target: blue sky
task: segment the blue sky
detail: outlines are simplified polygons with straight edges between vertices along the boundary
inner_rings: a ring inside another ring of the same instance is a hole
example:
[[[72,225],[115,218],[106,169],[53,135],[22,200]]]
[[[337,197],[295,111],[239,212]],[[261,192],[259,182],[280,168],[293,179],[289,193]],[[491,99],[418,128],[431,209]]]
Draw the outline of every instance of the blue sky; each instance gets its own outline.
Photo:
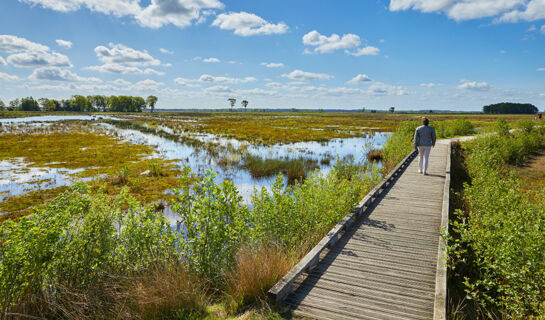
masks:
[[[74,94],[137,95],[146,96],[152,94],[159,97],[158,108],[219,108],[228,106],[227,98],[247,99],[253,108],[349,108],[386,109],[392,106],[399,110],[442,109],[457,110],[480,110],[483,105],[503,101],[526,102],[545,108],[545,0],[389,0],[343,1],[308,0],[290,1],[150,0],[1,0],[0,6],[0,98],[6,103],[13,98],[27,96],[57,98],[67,98]]]

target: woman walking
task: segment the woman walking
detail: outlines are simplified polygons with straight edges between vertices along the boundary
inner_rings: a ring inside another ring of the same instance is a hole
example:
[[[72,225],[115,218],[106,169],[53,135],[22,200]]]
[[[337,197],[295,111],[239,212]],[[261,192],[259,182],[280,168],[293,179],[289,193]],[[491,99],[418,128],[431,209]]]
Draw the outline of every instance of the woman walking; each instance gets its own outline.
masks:
[[[419,170],[418,172],[427,175],[428,161],[431,148],[435,146],[436,140],[436,136],[435,129],[429,126],[429,118],[422,117],[422,125],[415,130],[414,139],[414,148],[419,154]]]

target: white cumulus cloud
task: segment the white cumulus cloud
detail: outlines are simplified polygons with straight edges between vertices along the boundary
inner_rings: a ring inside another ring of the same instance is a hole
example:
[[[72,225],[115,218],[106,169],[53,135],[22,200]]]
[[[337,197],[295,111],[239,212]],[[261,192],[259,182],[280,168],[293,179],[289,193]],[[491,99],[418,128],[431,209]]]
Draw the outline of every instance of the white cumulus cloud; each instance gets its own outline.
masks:
[[[22,38],[12,35],[0,35],[0,51],[11,53],[27,51],[47,51],[50,49],[47,46],[30,41],[24,38]]]
[[[149,79],[139,81],[132,85],[130,87],[131,90],[140,91],[158,91],[160,87],[164,86],[165,84],[164,83]]]
[[[131,48],[121,44],[117,44],[109,43],[109,48],[104,46],[97,46],[94,50],[97,56],[101,61],[105,63],[120,64],[126,64],[138,66],[160,65],[160,61],[149,54],[146,50],[142,51]]]
[[[121,86],[126,86],[131,85],[131,82],[125,80],[120,78],[119,78],[112,82],[115,84]]]
[[[39,5],[44,8],[62,12],[66,12],[79,10],[82,7],[87,7],[90,11],[119,16],[123,16],[138,13],[141,9],[139,4],[140,0],[111,0],[107,1],[101,0],[19,0],[20,2],[24,2],[33,5]]]
[[[457,21],[490,17],[496,17],[495,22],[502,22],[533,21],[545,18],[545,1],[541,0],[444,0],[391,0],[389,7],[390,11],[415,10],[427,13],[433,12],[446,14],[448,17]]]
[[[406,95],[407,93],[404,87],[400,86],[395,86],[387,84],[380,82],[376,82],[372,84],[371,84],[368,89],[368,94],[372,95],[383,96],[381,95],[399,96]]]
[[[6,59],[2,59],[3,63],[7,62],[17,67],[39,67],[46,66],[73,67],[68,57],[64,55],[51,50],[48,46],[33,42],[23,38],[12,35],[0,35],[0,50],[11,54]]]
[[[153,0],[146,2],[147,6],[141,6],[144,2],[140,0],[18,0],[31,5],[38,5],[44,8],[62,12],[76,11],[82,8],[86,8],[92,12],[96,12],[117,17],[130,16],[141,25],[145,27],[156,28],[171,24],[182,28],[193,24],[202,23],[205,17],[213,12],[212,10],[224,8],[224,4],[217,0]]]
[[[68,57],[62,54],[56,52],[34,51],[25,52],[13,54],[7,57],[7,61],[11,64],[17,67],[35,67],[46,66],[69,67],[73,67]]]
[[[89,78],[81,77],[67,69],[56,67],[42,67],[34,70],[34,71],[29,77],[29,79],[34,80],[62,81],[67,82],[82,82],[101,83],[102,80],[93,77]]]
[[[332,34],[332,35],[328,37],[319,33],[319,32],[315,30],[308,33],[303,36],[303,44],[314,47],[314,51],[320,53],[329,53],[337,50],[344,49],[353,49],[359,47],[361,43],[360,36],[353,34],[344,34],[342,37],[336,34]]]
[[[280,68],[284,67],[284,64],[282,63],[272,63],[262,62],[260,65],[264,66],[268,68]]]
[[[220,59],[213,57],[209,57],[211,58],[206,58],[202,60],[205,63],[219,63],[220,61]]]
[[[233,30],[235,35],[246,36],[280,34],[286,33],[289,29],[287,25],[282,22],[275,24],[271,23],[260,17],[254,14],[249,13],[242,11],[244,12],[235,12],[223,13],[217,16],[211,25],[218,27],[223,30]]]
[[[333,78],[333,76],[327,74],[306,72],[301,70],[295,70],[288,74],[282,74],[282,78],[283,77],[293,80],[299,81],[318,80],[325,80]]]
[[[234,78],[208,75],[209,74],[202,74],[198,80],[198,81],[203,82],[217,83],[232,84],[246,83],[256,81],[257,79],[253,77],[238,78]]]
[[[11,75],[6,73],[0,72],[0,80],[5,81],[15,81],[19,80],[19,77],[15,75]]]
[[[431,88],[436,87],[441,85],[436,83],[431,83],[432,82],[428,83],[421,83],[420,86],[423,87]]]
[[[541,72],[545,71],[545,67],[539,67],[541,68],[537,68],[538,73],[539,72]]]
[[[203,89],[204,94],[205,93],[218,94],[232,93],[232,89],[227,86],[219,85],[215,86],[213,86]]]
[[[359,74],[347,82],[349,84],[354,84],[367,83],[372,81],[372,79],[368,76],[365,74]]]
[[[2,57],[0,55],[0,65],[5,66],[7,65],[7,61]]]
[[[214,0],[152,0],[149,6],[141,10],[135,17],[139,24],[146,27],[159,28],[167,24],[171,24],[181,28],[186,27],[195,23],[202,23],[202,17],[212,13],[208,10],[215,9],[223,9],[224,5],[220,1]]]
[[[361,47],[361,38],[357,35],[348,33],[341,36],[337,34],[333,34],[329,37],[321,34],[318,31],[314,30],[302,36],[303,44],[309,46],[314,47],[313,52],[315,53],[330,53],[339,50],[345,50],[346,54],[357,56],[368,55],[377,55],[380,51],[377,47],[369,46]],[[311,53],[311,51],[306,48],[304,53]]]
[[[143,74],[164,75],[164,72],[160,72],[155,70],[151,68],[141,68],[133,66],[127,66],[119,64],[105,64],[98,66],[89,66],[84,69],[97,71],[103,73],[127,74]]]
[[[145,50],[137,50],[126,46],[122,44],[117,44],[109,43],[108,47],[104,46],[97,46],[94,50],[98,58],[104,65],[86,67],[86,69],[106,73],[129,74],[145,74],[164,75],[164,73],[151,68],[143,68],[147,66],[156,66],[161,65],[160,60],[156,59]]]
[[[69,48],[68,49],[72,47],[73,43],[70,41],[59,39],[55,40],[55,41],[57,44],[58,45],[65,48]]]
[[[374,56],[379,54],[380,52],[381,51],[377,48],[372,46],[365,46],[367,47],[360,48],[355,51],[351,52],[350,51],[346,51],[347,54],[355,56],[360,56],[364,55],[368,56],[372,55]]]
[[[162,53],[166,54],[170,54],[170,55],[174,54],[174,52],[170,50],[164,48],[160,48],[159,51]]]
[[[486,91],[490,90],[491,86],[486,82],[480,82],[469,80],[462,79],[461,81],[460,79],[460,85],[456,88],[463,90],[482,91]]]

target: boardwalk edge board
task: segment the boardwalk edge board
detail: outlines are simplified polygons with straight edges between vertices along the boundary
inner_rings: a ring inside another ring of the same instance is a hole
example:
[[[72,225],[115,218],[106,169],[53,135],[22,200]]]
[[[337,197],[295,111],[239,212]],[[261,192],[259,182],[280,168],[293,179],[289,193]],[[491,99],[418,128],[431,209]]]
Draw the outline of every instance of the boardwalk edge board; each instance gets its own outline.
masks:
[[[447,275],[446,252],[446,242],[440,233],[440,235],[437,258],[436,282],[434,306],[434,313],[433,320],[446,320],[447,308]],[[446,174],[443,195],[442,213],[441,222],[441,232],[448,232],[449,224],[449,211],[451,172],[451,144],[449,143],[447,147]]]
[[[365,212],[364,207],[368,208],[384,190],[392,184],[399,175],[408,165],[416,155],[416,151],[413,151],[408,155],[374,188],[362,199],[359,204],[336,225],[333,228],[308,254],[268,291],[269,297],[278,304],[281,304],[292,291],[293,284],[296,279],[304,273],[316,266],[320,260],[320,256],[326,248],[331,248],[337,241],[345,230],[352,225],[353,222]],[[448,214],[448,203],[447,205],[447,216]]]

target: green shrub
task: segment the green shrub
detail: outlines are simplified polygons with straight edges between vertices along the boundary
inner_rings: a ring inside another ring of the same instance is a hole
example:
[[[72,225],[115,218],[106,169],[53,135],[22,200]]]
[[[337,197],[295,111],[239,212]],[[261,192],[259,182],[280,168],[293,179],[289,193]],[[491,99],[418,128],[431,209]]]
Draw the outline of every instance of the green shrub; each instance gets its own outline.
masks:
[[[524,191],[520,181],[510,169],[509,164],[522,164],[529,154],[545,146],[544,136],[536,131],[521,131],[510,135],[505,122],[500,121],[497,126],[500,134],[481,137],[468,144],[467,153],[467,163],[472,185],[466,185],[464,192],[466,204],[468,208],[467,212],[457,210],[458,220],[452,225],[459,241],[450,241],[451,262],[450,267],[452,271],[458,273],[458,278],[465,278],[464,284],[468,299],[474,301],[485,310],[499,311],[499,318],[526,319],[533,317],[540,319],[545,317],[545,260],[543,256],[545,249],[545,201],[545,189],[537,194],[530,194]]]
[[[249,213],[247,207],[242,204],[242,199],[233,183],[226,181],[218,185],[215,181],[216,174],[208,170],[202,180],[195,184],[183,183],[182,189],[176,191],[178,199],[172,206],[173,210],[179,215],[179,225],[185,229],[181,249],[184,257],[190,266],[216,284],[221,283],[220,278],[226,267],[233,264],[236,252],[251,230],[248,220]],[[187,167],[182,174],[182,180],[194,180],[190,175],[190,171]]]
[[[526,119],[522,119],[518,121],[517,120],[516,127],[522,129],[524,132],[529,133],[533,131],[534,127],[534,123],[532,120]]]
[[[509,125],[505,119],[503,118],[501,118],[497,120],[495,127],[495,132],[500,136],[505,136],[509,135]]]
[[[406,157],[413,149],[413,144],[414,134],[416,129],[420,124],[416,121],[404,121],[388,140],[383,149],[384,161],[384,165],[387,171],[392,169]]]
[[[311,174],[303,184],[285,187],[282,176],[278,176],[270,191],[264,188],[260,191],[255,193],[252,201],[251,222],[254,227],[255,236],[258,241],[264,241],[276,243],[296,254],[304,252],[311,246],[315,245],[317,240],[324,236],[326,232],[344,216],[349,213],[363,196],[367,192],[379,181],[380,177],[375,166],[364,169],[355,170],[355,165],[349,161],[348,163],[337,163],[327,176],[322,176],[317,172]],[[350,176],[346,176],[346,172],[350,172]]]
[[[446,138],[460,136],[471,135],[475,133],[474,127],[473,123],[468,120],[464,118],[460,118],[450,121],[440,121],[432,125],[435,127],[437,136],[439,138]]]
[[[88,288],[100,281],[107,275],[128,275],[132,272],[145,268],[157,260],[164,261],[176,256],[174,237],[165,218],[156,214],[150,209],[141,209],[134,199],[128,197],[124,190],[113,202],[102,194],[91,195],[87,185],[78,183],[43,208],[17,222],[9,220],[3,223],[0,230],[0,294],[3,298],[0,302],[1,311],[5,314],[9,308],[20,302],[31,303],[38,298],[53,302],[60,286],[76,290]],[[121,215],[122,208],[127,212]]]

